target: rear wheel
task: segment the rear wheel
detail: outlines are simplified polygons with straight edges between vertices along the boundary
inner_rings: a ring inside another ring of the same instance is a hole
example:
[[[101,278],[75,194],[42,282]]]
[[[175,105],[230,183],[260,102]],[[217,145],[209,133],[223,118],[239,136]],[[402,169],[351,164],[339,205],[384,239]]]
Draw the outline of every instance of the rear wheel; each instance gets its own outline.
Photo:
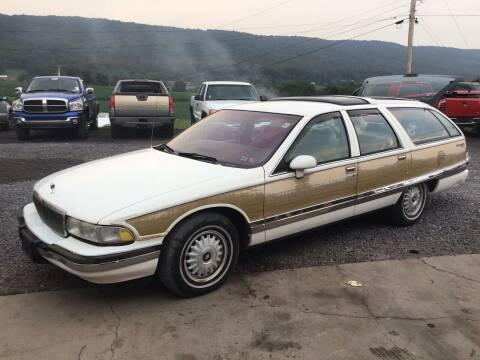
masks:
[[[161,251],[157,273],[160,279],[169,290],[181,297],[192,297],[210,292],[220,287],[225,281],[237,262],[239,251],[239,238],[235,227],[227,217],[214,212],[205,212],[191,217],[181,223],[169,234]]]
[[[196,120],[193,112],[193,108],[191,106],[190,109],[190,113],[191,125],[195,124],[196,122]]]
[[[425,183],[419,183],[411,186],[404,190],[399,200],[391,209],[391,213],[394,224],[401,226],[406,226],[414,224],[421,216],[425,207],[428,193],[427,187]]]
[[[171,124],[164,127],[164,137],[167,138],[172,138],[174,135],[174,123]]]
[[[30,131],[30,129],[20,128],[22,127],[16,127],[16,131],[17,139],[20,140],[25,140],[29,139]]]
[[[121,127],[117,125],[111,124],[111,136],[114,140],[115,139],[121,138],[123,132]]]

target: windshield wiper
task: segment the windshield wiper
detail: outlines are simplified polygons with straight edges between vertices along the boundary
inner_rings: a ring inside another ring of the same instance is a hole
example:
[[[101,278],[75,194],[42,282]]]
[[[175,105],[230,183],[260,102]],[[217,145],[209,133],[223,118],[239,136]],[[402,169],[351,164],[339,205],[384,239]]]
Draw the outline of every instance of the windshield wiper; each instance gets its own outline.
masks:
[[[209,156],[196,153],[183,152],[179,152],[178,155],[184,157],[191,158],[197,160],[209,162],[216,164],[218,161],[216,158]]]
[[[174,154],[175,152],[171,147],[166,144],[161,144],[153,148],[157,149],[155,150],[163,151]]]

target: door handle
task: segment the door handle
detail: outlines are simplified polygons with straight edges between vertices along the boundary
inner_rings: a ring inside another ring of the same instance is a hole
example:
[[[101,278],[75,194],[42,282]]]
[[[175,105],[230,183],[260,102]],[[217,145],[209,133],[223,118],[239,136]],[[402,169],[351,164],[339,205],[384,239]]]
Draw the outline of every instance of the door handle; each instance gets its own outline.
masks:
[[[404,153],[403,155],[399,155],[398,158],[398,160],[405,160],[406,159],[406,155]]]
[[[348,175],[352,176],[356,174],[357,167],[355,166],[348,166],[350,167],[346,167],[345,170],[347,174]]]

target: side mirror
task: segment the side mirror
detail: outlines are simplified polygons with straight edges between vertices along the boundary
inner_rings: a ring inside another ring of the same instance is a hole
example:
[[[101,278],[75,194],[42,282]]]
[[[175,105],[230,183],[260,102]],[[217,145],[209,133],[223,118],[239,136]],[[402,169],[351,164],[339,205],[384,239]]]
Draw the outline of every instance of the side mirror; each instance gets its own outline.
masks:
[[[88,87],[90,88],[86,88],[86,93],[89,94],[95,94],[95,92],[94,88]]]
[[[17,97],[19,97],[23,92],[23,88],[21,87],[16,87],[14,90]]]
[[[268,101],[268,97],[263,95],[262,96],[261,94],[260,99],[261,102]]]
[[[0,101],[6,101],[9,99],[5,96],[0,96]]]
[[[304,171],[307,169],[315,168],[317,166],[317,162],[315,158],[313,156],[307,155],[300,155],[296,157],[290,162],[290,169],[295,170],[295,175],[298,180],[304,176]]]
[[[201,95],[198,95],[198,94],[194,96],[194,100],[198,101],[202,101],[202,99]]]

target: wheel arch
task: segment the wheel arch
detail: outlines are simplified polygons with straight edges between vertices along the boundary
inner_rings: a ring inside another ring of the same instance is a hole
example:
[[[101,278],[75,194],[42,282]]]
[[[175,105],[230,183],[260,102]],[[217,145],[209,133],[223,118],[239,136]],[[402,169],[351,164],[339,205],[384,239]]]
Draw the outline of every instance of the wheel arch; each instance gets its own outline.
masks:
[[[240,242],[240,249],[245,249],[249,243],[251,232],[250,221],[248,216],[242,209],[230,204],[212,204],[193,209],[185,213],[174,221],[168,228],[165,234],[165,238],[178,226],[185,221],[190,218],[201,213],[210,212],[216,212],[225,216],[230,219],[237,230]]]

